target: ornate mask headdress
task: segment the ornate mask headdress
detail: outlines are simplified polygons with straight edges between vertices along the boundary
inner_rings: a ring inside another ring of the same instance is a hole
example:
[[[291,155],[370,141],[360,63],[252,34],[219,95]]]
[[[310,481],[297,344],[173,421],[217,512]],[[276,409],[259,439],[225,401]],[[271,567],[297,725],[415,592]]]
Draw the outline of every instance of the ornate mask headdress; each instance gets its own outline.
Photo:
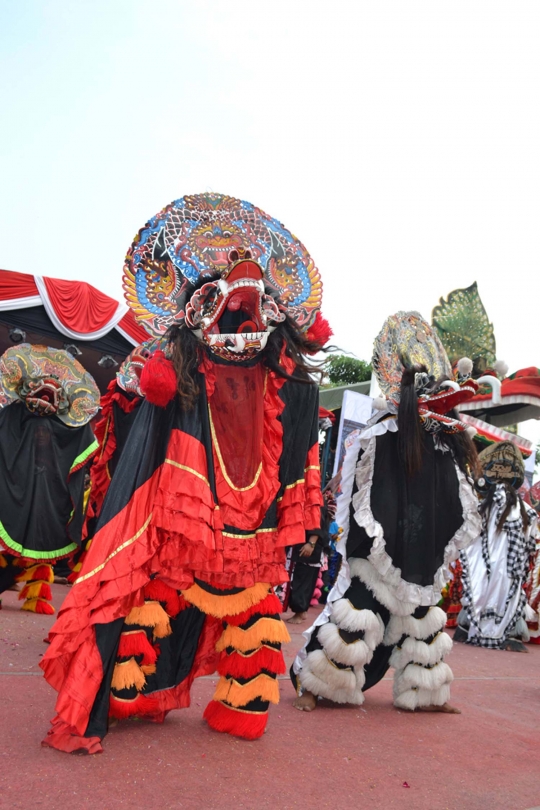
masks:
[[[39,416],[56,416],[69,427],[81,427],[88,423],[98,412],[100,397],[99,391],[91,375],[66,351],[43,346],[22,343],[6,350],[0,359],[0,406],[6,406],[18,400],[24,402],[29,410]]]
[[[475,382],[470,376],[473,364],[460,361],[458,381],[452,380],[452,368],[437,332],[416,312],[398,312],[386,320],[374,344],[373,367],[381,390],[394,408],[399,405],[401,382],[404,370],[415,366],[424,366],[427,371],[415,373],[415,388],[418,398],[418,412],[424,429],[433,433],[442,431],[451,433],[466,430],[467,424],[445,414],[474,396],[478,390],[478,382],[486,381],[494,386],[499,381],[484,377]]]
[[[304,246],[281,224],[250,203],[219,194],[202,194],[183,197],[166,207],[140,230],[128,253],[124,267],[124,286],[126,298],[136,317],[153,337],[163,336],[171,325],[185,325],[216,354],[230,360],[248,359],[263,349],[270,333],[289,314],[301,329],[307,331],[314,323],[321,303],[322,285],[318,271]]]

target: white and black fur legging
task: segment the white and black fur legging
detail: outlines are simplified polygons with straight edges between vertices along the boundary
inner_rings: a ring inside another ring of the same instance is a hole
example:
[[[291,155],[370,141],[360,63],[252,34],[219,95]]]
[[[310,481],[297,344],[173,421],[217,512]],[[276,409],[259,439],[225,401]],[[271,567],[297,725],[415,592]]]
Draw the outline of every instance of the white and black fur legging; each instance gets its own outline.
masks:
[[[365,691],[382,679],[390,665],[395,668],[393,694],[396,707],[410,710],[429,705],[442,705],[449,700],[452,671],[443,659],[451,649],[453,640],[444,632],[446,613],[436,606],[416,606],[412,603],[399,601],[390,587],[367,559],[349,558],[351,584],[344,596],[331,603],[329,621],[315,628],[305,650],[307,654],[297,675],[292,678],[303,689],[338,703],[363,704]]]

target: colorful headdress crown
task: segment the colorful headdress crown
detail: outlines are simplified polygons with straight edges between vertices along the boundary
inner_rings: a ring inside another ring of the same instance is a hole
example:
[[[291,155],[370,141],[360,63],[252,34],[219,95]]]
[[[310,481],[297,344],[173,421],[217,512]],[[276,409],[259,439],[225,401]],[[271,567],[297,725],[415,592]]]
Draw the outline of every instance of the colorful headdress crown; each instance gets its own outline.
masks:
[[[318,270],[303,244],[283,225],[250,203],[220,194],[207,193],[182,197],[166,207],[142,227],[128,252],[124,267],[124,287],[126,299],[137,319],[153,337],[163,335],[171,325],[184,323],[190,286],[205,277],[219,275],[228,279],[237,261],[251,260],[262,268],[265,284],[278,294],[280,303],[301,329],[307,330],[313,324],[322,299],[322,284]]]
[[[400,312],[388,317],[374,343],[373,368],[382,393],[395,402],[399,401],[401,381],[405,368],[417,365],[427,367],[427,377],[436,380],[445,377],[452,378],[452,369],[446,353],[436,332],[422,317],[418,312]]]

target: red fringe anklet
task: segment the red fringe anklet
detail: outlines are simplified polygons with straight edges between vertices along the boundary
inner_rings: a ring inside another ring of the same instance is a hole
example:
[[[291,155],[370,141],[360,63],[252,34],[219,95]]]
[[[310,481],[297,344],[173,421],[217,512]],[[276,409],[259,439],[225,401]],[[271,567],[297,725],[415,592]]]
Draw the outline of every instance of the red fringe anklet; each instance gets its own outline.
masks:
[[[268,717],[268,712],[253,712],[230,707],[219,701],[212,700],[207,706],[203,716],[210,727],[217,731],[252,740],[260,738],[264,732]]]

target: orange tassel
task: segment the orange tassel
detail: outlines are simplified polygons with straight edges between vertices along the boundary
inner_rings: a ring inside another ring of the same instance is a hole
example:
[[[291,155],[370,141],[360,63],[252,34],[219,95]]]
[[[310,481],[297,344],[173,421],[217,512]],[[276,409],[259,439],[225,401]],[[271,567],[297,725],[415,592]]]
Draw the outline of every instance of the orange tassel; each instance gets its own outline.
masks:
[[[266,615],[272,615],[281,614],[282,610],[282,605],[280,601],[274,593],[269,593],[263,600],[253,605],[243,612],[233,616],[228,615],[223,618],[225,622],[236,626],[240,626],[244,624],[255,614]]]
[[[227,626],[216,645],[216,651],[224,651],[227,647],[231,647],[242,652],[246,652],[257,649],[263,642],[284,643],[290,642],[290,637],[286,627],[281,619],[276,620],[266,617],[262,617],[256,623],[246,630],[233,626]]]
[[[33,599],[27,599],[21,607],[20,609],[45,615],[53,615],[56,611],[50,602],[40,598],[35,598]]]
[[[165,602],[165,608],[167,613],[170,617],[174,617],[180,612],[181,606],[180,598],[176,590],[159,579],[151,579],[144,588],[144,598],[150,600],[156,600],[161,602]]]
[[[137,624],[146,627],[152,627],[154,638],[164,638],[172,633],[169,618],[159,602],[154,601],[150,601],[139,607],[133,607],[125,620],[125,625],[132,625]]]
[[[262,601],[268,594],[270,585],[263,583],[259,583],[234,595],[215,595],[208,592],[196,584],[182,592],[185,599],[206,614],[221,619],[228,615],[237,615]]]
[[[151,665],[156,663],[158,653],[156,649],[151,645],[144,630],[135,630],[131,631],[125,631],[121,633],[118,650],[117,654],[119,658],[128,658],[134,656],[142,656],[142,660],[141,664],[147,665]]]
[[[286,668],[283,653],[279,650],[264,645],[247,656],[235,650],[230,655],[223,651],[218,666],[218,672],[220,675],[227,676],[234,678],[249,678],[254,677],[263,670],[267,671],[274,674],[283,674]]]
[[[203,715],[209,726],[217,731],[251,740],[259,738],[263,735],[268,720],[268,712],[253,712],[227,706],[221,702],[213,700],[207,706]]]
[[[51,586],[46,582],[40,581],[32,581],[25,585],[19,595],[18,599],[29,599],[41,597],[43,599],[50,601],[52,598]]]
[[[135,686],[138,691],[142,690],[146,682],[144,673],[138,665],[134,658],[130,658],[127,662],[116,663],[111,682],[111,687],[118,691]]]
[[[151,675],[155,673],[156,671],[156,664],[141,664],[140,668],[145,675]]]
[[[4,568],[8,566],[8,565],[7,561],[2,553],[0,553],[0,568]]]
[[[223,700],[235,707],[241,707],[246,705],[253,700],[257,698],[276,704],[279,704],[279,688],[277,680],[265,674],[260,674],[243,685],[234,680],[221,677],[216,689],[213,699],[217,701]]]
[[[36,564],[22,570],[20,574],[16,578],[18,582],[38,580],[44,581],[50,583],[54,582],[54,573],[51,565],[41,564]]]
[[[160,714],[160,704],[158,700],[138,693],[136,698],[129,700],[122,699],[115,696],[111,693],[109,707],[109,716],[119,719],[125,719],[132,716],[150,716]]]

